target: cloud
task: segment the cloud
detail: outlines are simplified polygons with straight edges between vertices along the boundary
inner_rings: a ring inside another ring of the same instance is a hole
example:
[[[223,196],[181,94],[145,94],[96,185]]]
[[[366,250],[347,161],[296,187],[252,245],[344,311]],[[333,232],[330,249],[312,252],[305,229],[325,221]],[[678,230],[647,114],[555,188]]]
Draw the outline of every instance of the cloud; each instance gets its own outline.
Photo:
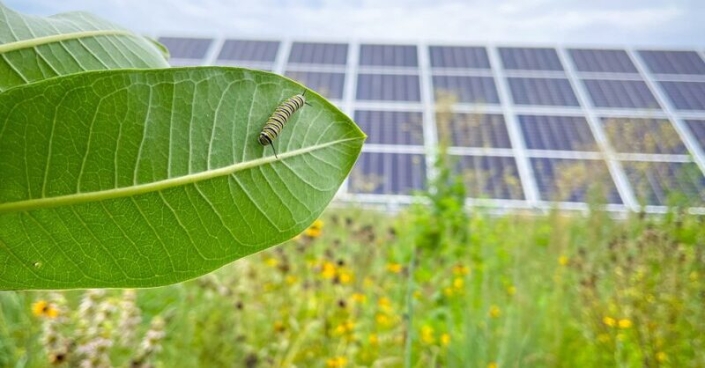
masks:
[[[24,1],[13,0],[6,3],[18,9],[47,14],[75,9],[90,11],[130,28],[151,33],[195,33],[208,35],[221,34],[280,38],[285,36],[348,39],[427,40],[470,42],[613,43],[679,43],[693,46],[705,44],[700,35],[705,34],[705,27],[697,20],[705,16],[705,11],[696,6],[690,8],[664,0],[622,1],[617,4],[603,0],[584,1],[572,0],[470,0],[352,0],[343,2],[332,0],[306,0],[297,2],[284,0],[206,0],[136,1],[105,0],[98,2],[87,0],[65,0],[60,2],[47,0]]]

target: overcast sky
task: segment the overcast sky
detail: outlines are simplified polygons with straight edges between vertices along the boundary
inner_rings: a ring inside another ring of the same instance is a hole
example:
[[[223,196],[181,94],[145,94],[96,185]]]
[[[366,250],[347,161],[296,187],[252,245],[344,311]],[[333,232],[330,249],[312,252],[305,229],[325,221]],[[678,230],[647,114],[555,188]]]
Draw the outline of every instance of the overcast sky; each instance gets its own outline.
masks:
[[[379,40],[517,43],[531,42],[553,44],[640,45],[705,48],[705,0],[465,0],[301,0],[297,1],[275,0],[99,0],[5,0],[5,4],[18,11],[39,15],[47,15],[75,10],[89,11],[134,30],[156,35],[167,33],[173,34],[224,35],[230,36],[320,38]]]

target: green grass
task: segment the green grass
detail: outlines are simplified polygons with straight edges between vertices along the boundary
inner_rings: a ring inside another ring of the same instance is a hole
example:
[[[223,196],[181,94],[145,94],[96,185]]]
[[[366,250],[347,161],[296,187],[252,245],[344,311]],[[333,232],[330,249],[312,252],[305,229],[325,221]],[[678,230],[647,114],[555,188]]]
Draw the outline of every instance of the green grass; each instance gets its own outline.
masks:
[[[705,282],[705,229],[702,218],[680,215],[614,221],[601,212],[586,216],[574,215],[523,216],[518,214],[499,217],[472,214],[467,225],[469,237],[463,242],[444,241],[436,246],[424,240],[420,215],[412,210],[394,217],[369,212],[341,210],[327,214],[319,238],[303,237],[235,263],[205,277],[169,287],[137,291],[137,301],[144,318],[137,331],[137,342],[147,328],[151,317],[161,314],[166,320],[166,334],[155,360],[158,366],[200,366],[399,367],[408,362],[411,367],[447,366],[464,367],[561,367],[596,366],[705,367]],[[42,319],[31,314],[31,302],[48,297],[42,292],[4,292],[0,294],[0,366],[44,367],[48,357],[42,346]],[[62,333],[81,341],[81,323],[87,323],[78,306],[82,291],[68,291]],[[125,365],[135,349],[113,347],[111,354],[114,365]],[[112,315],[107,334],[116,342],[123,331],[118,329],[119,307]],[[118,305],[121,292],[112,291],[103,299]]]

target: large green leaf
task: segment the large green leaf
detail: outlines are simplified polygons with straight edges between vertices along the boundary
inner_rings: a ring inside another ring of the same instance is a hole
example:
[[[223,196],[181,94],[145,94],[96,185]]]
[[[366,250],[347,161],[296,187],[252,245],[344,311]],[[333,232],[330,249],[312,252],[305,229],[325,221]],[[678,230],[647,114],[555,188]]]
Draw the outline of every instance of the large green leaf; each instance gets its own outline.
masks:
[[[305,93],[309,103],[292,117],[275,143],[279,158],[275,158],[271,147],[262,147],[256,139],[266,120],[282,100],[304,91],[304,87],[278,75],[245,69],[212,67],[197,68],[96,71],[65,76],[0,92],[0,289],[115,287],[146,287],[168,284],[198,276],[244,256],[282,242],[299,233],[321,213],[351,169],[360,152],[364,135],[350,119],[313,91]]]
[[[130,68],[159,68],[168,67],[164,53],[149,40],[120,27],[87,13],[80,12],[61,14],[45,18],[25,15],[13,11],[0,3],[0,91],[16,86],[30,83],[57,76],[95,70]]]

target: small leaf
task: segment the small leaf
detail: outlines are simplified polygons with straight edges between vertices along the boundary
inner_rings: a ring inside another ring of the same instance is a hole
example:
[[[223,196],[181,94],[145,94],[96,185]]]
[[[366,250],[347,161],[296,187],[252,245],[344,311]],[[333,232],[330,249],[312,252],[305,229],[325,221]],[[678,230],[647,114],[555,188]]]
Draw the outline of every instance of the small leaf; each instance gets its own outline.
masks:
[[[320,215],[350,171],[359,154],[365,136],[351,120],[323,98],[308,90],[306,96],[309,103],[294,114],[274,143],[280,159],[275,159],[272,148],[259,145],[257,137],[268,117],[282,100],[304,91],[304,87],[276,74],[237,68],[205,67],[194,68],[97,71],[65,76],[8,90],[0,95],[0,289],[41,289],[105,287],[147,287],[169,284],[202,275],[236,259],[292,238]]]
[[[164,54],[154,42],[120,27],[87,13],[78,12],[61,14],[45,18],[25,15],[12,11],[0,2],[0,92],[15,86],[27,84],[58,76],[93,70],[132,68],[163,68],[169,66]]]

